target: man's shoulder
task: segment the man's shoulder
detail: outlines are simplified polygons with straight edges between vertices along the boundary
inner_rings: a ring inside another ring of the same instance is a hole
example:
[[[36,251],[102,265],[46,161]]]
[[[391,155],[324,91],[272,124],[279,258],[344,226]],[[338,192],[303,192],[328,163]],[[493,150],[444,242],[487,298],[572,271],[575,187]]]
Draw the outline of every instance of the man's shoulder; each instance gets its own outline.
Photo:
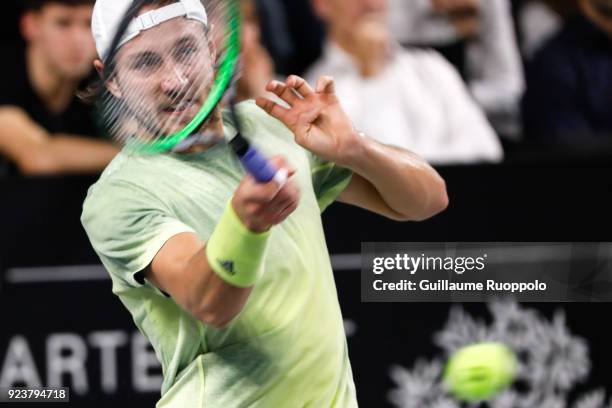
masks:
[[[253,116],[263,118],[266,113],[258,106],[253,99],[249,99],[239,103],[235,105],[236,111],[239,117],[243,120],[248,119],[248,117]],[[227,110],[222,113],[224,113],[223,117],[225,121],[231,121],[231,117]]]
[[[81,221],[87,231],[109,225],[119,221],[135,210],[144,206],[154,206],[161,200],[155,195],[154,183],[155,176],[144,177],[145,169],[137,168],[144,166],[126,154],[120,152],[107,167],[96,182],[89,188],[82,207]]]
[[[293,136],[290,130],[281,122],[267,113],[256,104],[254,100],[247,100],[236,105],[236,109],[242,130],[247,138],[257,137],[259,139],[263,139],[267,138],[274,139],[293,140]],[[227,111],[224,115],[224,123],[234,129],[233,120]]]
[[[127,195],[146,188],[136,177],[139,173],[135,166],[137,166],[134,159],[128,154],[124,152],[120,152],[107,166],[102,173],[97,181],[89,188],[85,203],[90,202],[98,197],[108,197],[111,192],[110,196],[115,196],[122,191]]]

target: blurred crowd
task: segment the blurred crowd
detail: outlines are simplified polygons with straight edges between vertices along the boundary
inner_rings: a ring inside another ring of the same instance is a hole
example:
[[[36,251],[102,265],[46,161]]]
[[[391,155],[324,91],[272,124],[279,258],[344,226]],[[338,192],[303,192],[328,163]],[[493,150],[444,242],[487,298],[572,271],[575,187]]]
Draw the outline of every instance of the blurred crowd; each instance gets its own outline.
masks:
[[[340,101],[358,129],[376,140],[414,151],[436,165],[502,162],[509,147],[521,144],[544,152],[548,149],[606,142],[612,134],[612,0],[241,0],[244,22],[242,34],[242,75],[236,91],[242,100],[264,95],[267,81],[291,74],[301,75],[313,84],[322,74],[334,77]],[[0,87],[0,172],[30,175],[100,172],[119,149],[101,135],[94,106],[87,105],[76,96],[77,91],[92,80],[93,59],[97,58],[89,26],[94,0],[27,0],[19,2],[19,31],[21,39],[5,49],[4,78]]]

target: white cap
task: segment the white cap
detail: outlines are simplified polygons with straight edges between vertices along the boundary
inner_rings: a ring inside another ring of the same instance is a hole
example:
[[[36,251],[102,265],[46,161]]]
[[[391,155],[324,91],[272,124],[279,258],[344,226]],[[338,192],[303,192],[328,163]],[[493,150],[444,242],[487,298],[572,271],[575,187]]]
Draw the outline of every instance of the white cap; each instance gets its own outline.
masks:
[[[132,21],[122,37],[118,47],[129,41],[145,30],[149,29],[173,18],[182,17],[199,21],[206,25],[208,24],[207,13],[200,0],[178,0],[177,2],[142,14]],[[133,2],[127,0],[97,0],[93,9],[92,22],[92,31],[98,54],[103,60],[107,57],[118,28],[124,16]]]

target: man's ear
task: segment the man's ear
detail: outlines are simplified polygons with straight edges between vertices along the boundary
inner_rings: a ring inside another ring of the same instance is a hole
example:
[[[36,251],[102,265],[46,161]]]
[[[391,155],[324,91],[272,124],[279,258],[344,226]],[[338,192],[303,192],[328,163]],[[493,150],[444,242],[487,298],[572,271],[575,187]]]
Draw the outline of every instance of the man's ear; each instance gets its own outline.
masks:
[[[117,83],[117,79],[115,75],[111,75],[111,77],[104,81],[105,86],[111,94],[117,98],[122,98],[122,94],[119,87]],[[103,74],[105,68],[104,63],[99,59],[94,60],[94,66],[97,72],[103,80],[104,79]]]
[[[40,16],[38,12],[32,11],[28,11],[21,16],[19,23],[20,32],[23,37],[25,41],[29,43],[33,41],[39,36],[40,28]]]
[[[96,71],[100,76],[101,78],[103,75],[104,67],[104,63],[99,59],[95,59],[93,64]]]

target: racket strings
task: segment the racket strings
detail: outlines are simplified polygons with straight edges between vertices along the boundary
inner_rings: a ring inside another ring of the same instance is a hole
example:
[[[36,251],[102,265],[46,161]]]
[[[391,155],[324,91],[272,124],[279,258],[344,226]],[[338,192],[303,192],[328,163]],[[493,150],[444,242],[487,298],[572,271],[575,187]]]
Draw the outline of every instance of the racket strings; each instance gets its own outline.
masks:
[[[226,0],[205,1],[209,24],[206,28],[202,23],[182,17],[184,24],[169,24],[172,20],[160,24],[148,33],[144,31],[141,35],[154,36],[160,39],[160,46],[152,47],[159,65],[150,72],[133,69],[123,58],[126,45],[114,52],[114,60],[106,62],[113,65],[116,72],[110,73],[107,82],[107,88],[100,100],[105,129],[120,143],[144,146],[173,137],[186,128],[197,117],[204,121],[210,112],[202,113],[204,105],[212,105],[208,99],[219,78],[218,73],[224,59],[229,57],[227,50],[231,33],[227,22],[229,14]],[[177,41],[176,45],[160,50],[165,38],[173,38],[180,39],[182,34],[189,39],[185,42]],[[194,35],[194,24],[200,30],[198,35]],[[184,33],[177,31],[177,27],[184,27]]]
[[[167,128],[173,128],[185,118],[186,112],[183,112],[171,119],[159,124],[159,130],[148,125],[148,115],[150,114],[146,109],[153,109],[153,107],[144,103],[142,104],[132,104],[132,106],[124,106],[125,104],[121,99],[117,98],[110,94],[106,103],[110,118],[115,121],[126,113],[146,128],[153,138],[161,137]],[[168,107],[176,106],[188,99],[197,99],[197,95],[201,93],[208,87],[212,78],[212,74],[200,81],[189,81],[178,71],[181,69],[175,67],[170,68],[175,72],[162,75],[174,75],[184,83],[168,91],[164,91],[160,103]],[[129,88],[123,87],[121,91],[123,95],[129,94],[131,100],[146,100],[145,89],[136,87]],[[122,123],[116,123],[111,130],[115,133],[120,129]],[[120,114],[123,109],[129,109],[122,115]],[[169,68],[159,68],[165,70]],[[171,64],[176,65],[173,61]],[[187,61],[188,64],[192,62]]]

